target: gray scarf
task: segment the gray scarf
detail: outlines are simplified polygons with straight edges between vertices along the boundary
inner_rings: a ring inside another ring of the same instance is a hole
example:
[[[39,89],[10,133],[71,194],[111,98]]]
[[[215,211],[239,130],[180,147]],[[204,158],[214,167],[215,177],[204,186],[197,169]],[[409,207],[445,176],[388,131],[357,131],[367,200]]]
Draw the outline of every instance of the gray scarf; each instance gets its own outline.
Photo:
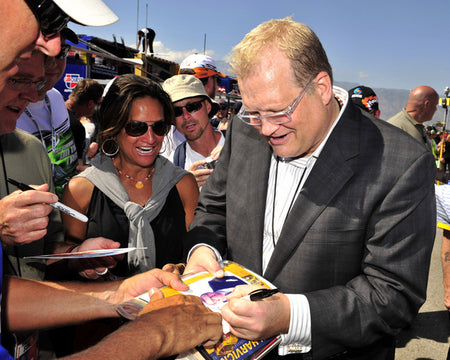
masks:
[[[155,267],[156,262],[155,255],[155,243],[154,234],[152,229],[150,223],[159,213],[165,203],[168,194],[173,187],[187,172],[183,169],[174,165],[164,157],[158,156],[155,161],[155,168],[153,176],[152,191],[152,195],[144,207],[130,201],[128,194],[118,176],[113,163],[110,158],[100,153],[93,161],[92,165],[80,174],[78,176],[84,177],[90,181],[102,192],[124,211],[130,223],[129,230],[128,247],[146,248],[147,249],[137,250],[128,253],[128,266],[137,268],[138,272],[143,272]]]

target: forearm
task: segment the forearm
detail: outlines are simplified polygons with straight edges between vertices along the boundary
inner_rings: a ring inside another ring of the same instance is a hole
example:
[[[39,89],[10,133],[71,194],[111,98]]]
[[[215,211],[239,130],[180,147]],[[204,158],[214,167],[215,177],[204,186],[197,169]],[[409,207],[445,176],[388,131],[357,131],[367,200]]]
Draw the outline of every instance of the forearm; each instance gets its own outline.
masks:
[[[6,277],[4,281],[4,299],[6,310],[5,314],[8,327],[11,331],[22,331],[34,329],[41,329],[79,323],[98,318],[118,317],[113,299],[114,294],[118,287],[118,283],[114,282],[96,283],[90,284],[86,283],[73,283],[61,284]]]
[[[222,335],[221,316],[208,310],[197,297],[173,296],[172,300],[164,299],[157,306],[156,304],[146,313],[141,314],[137,319],[121,327],[117,331],[105,338],[101,342],[85,351],[66,358],[66,360],[74,360],[81,359],[85,360],[112,359],[120,360],[139,359],[157,359],[180,353],[193,348],[200,344],[207,343],[211,345],[216,343]],[[169,302],[174,304],[166,306]]]
[[[139,326],[138,319],[121,327],[121,328],[105,338],[96,345],[76,354],[64,358],[61,360],[107,360],[114,359],[118,360],[141,359],[146,359],[150,360],[159,358],[159,355],[164,339],[159,329],[163,328],[163,325],[157,328],[153,328],[148,326]]]

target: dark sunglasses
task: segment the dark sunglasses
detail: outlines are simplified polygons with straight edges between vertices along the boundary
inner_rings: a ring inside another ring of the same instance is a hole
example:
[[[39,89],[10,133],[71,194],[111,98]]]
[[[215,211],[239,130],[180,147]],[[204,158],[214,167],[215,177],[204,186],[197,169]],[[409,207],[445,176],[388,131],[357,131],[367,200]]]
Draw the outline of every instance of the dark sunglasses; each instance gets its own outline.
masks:
[[[175,117],[178,117],[183,115],[183,108],[185,108],[187,112],[192,113],[199,111],[202,108],[204,99],[199,101],[190,103],[184,106],[174,106],[174,109]]]
[[[143,135],[147,132],[149,127],[152,129],[153,133],[159,136],[163,136],[166,135],[169,129],[169,125],[163,120],[158,121],[153,123],[149,125],[145,122],[141,121],[131,120],[125,126],[125,130],[127,134],[132,137],[138,137]]]
[[[65,13],[51,0],[44,0],[40,1],[34,0],[25,0],[27,4],[33,12],[39,22],[40,26],[40,30],[44,36],[47,40],[54,37],[58,35],[61,31],[67,24],[70,19],[70,17]]]

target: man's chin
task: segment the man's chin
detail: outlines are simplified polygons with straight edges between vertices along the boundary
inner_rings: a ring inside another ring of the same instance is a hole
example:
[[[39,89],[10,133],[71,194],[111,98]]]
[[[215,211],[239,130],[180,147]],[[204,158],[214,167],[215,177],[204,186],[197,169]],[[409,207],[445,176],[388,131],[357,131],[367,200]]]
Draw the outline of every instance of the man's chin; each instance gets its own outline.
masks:
[[[16,119],[12,120],[13,119],[6,120],[4,119],[0,120],[0,135],[1,135],[13,132],[16,128],[17,117]]]

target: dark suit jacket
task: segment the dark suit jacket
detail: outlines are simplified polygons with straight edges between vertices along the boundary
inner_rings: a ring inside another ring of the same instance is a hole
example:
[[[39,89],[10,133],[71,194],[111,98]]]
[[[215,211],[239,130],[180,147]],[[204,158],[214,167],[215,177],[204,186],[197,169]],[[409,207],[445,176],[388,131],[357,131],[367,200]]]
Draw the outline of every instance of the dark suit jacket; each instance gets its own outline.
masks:
[[[374,344],[396,334],[411,322],[425,299],[430,257],[435,235],[435,213],[434,182],[436,170],[431,153],[415,140],[384,121],[368,119],[349,101],[342,117],[330,136],[287,218],[275,249],[264,276],[285,293],[301,293],[306,295],[311,309],[312,353],[314,359],[321,359],[342,351],[363,353],[358,359],[376,359],[382,345]],[[239,121],[234,121],[227,133],[226,143],[214,171],[202,189],[195,218],[191,226],[187,247],[200,242],[211,244],[229,259],[237,262],[258,273],[262,273],[262,246],[265,204],[271,152],[271,148],[255,129]]]

